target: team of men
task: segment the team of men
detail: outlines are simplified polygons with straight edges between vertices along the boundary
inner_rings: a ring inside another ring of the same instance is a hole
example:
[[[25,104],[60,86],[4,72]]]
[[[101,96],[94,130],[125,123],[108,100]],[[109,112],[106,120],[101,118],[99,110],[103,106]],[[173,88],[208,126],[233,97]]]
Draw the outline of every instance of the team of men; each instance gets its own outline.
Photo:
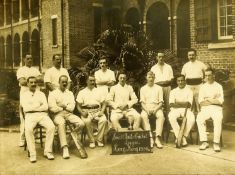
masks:
[[[133,130],[139,129],[142,125],[142,129],[150,131],[150,147],[155,146],[160,149],[164,147],[161,142],[161,137],[165,120],[169,121],[177,140],[180,128],[176,118],[184,117],[184,112],[187,107],[188,111],[186,115],[187,121],[182,140],[182,147],[187,145],[187,137],[196,120],[198,127],[199,134],[202,144],[198,149],[203,150],[209,147],[206,134],[205,121],[211,117],[214,123],[214,151],[220,152],[219,142],[220,143],[221,128],[223,115],[222,116],[223,93],[222,86],[214,81],[214,70],[206,68],[205,64],[196,59],[196,50],[188,50],[188,57],[189,61],[184,65],[181,74],[176,77],[177,87],[171,91],[171,85],[174,78],[172,67],[164,62],[164,53],[160,51],[157,55],[157,64],[153,66],[146,76],[147,83],[140,90],[140,102],[142,110],[140,114],[132,107],[139,101],[132,87],[127,84],[127,76],[125,72],[119,71],[117,77],[118,81],[115,86],[116,81],[114,72],[107,68],[107,60],[102,57],[99,61],[100,69],[93,75],[87,75],[87,87],[79,92],[76,98],[69,89],[71,81],[67,70],[61,67],[61,56],[57,54],[53,56],[53,67],[47,70],[44,77],[44,82],[49,92],[48,103],[45,95],[37,89],[36,85],[37,79],[41,78],[38,70],[32,67],[32,55],[26,55],[25,60],[25,65],[18,70],[17,75],[21,89],[20,95],[21,121],[20,147],[24,144],[24,130],[30,155],[30,162],[36,162],[36,155],[33,130],[38,123],[46,128],[46,138],[44,155],[50,160],[54,158],[52,151],[52,146],[55,129],[57,125],[60,142],[60,145],[63,150],[63,158],[66,159],[70,158],[66,136],[66,122],[72,124],[77,135],[80,135],[85,128],[90,142],[89,147],[94,149],[96,145],[100,147],[104,147],[104,136],[107,130],[108,120],[105,112],[108,106],[110,111],[110,119],[113,128],[117,131],[121,128],[120,119],[126,118],[129,124],[129,129]],[[150,118],[153,118],[156,123],[154,138],[151,131]],[[82,145],[78,139],[81,146],[79,149],[80,157],[85,159],[87,155]],[[73,112],[76,106],[80,116],[74,115]],[[96,135],[94,133],[94,125],[97,126],[98,131]],[[202,84],[205,75],[206,83]]]

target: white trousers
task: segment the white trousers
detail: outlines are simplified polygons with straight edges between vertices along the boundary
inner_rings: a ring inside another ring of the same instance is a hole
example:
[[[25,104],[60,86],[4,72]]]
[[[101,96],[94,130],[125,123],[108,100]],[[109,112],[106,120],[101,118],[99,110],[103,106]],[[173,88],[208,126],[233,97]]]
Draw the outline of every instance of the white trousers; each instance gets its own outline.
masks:
[[[121,128],[121,126],[119,122],[120,119],[124,117],[126,117],[127,118],[129,123],[132,124],[133,122],[133,129],[138,129],[140,126],[140,115],[135,109],[131,108],[129,109],[128,109],[124,111],[120,110],[121,109],[112,110],[110,119],[114,128],[115,129],[117,130]]]
[[[69,112],[65,111],[62,111],[60,112],[54,116],[54,122],[58,127],[58,131],[60,142],[61,147],[67,146],[66,133],[65,123],[67,119],[71,124],[74,124],[79,135],[79,131],[81,132],[85,125],[83,121],[77,116]]]
[[[168,115],[169,121],[170,123],[176,138],[178,138],[180,127],[177,121],[177,120],[179,117],[183,117],[185,112],[185,108],[171,108],[171,110]],[[189,133],[195,122],[195,117],[193,113],[189,108],[187,111],[186,117],[187,121],[186,119],[186,124],[183,135],[186,137],[187,137]]]
[[[214,143],[220,143],[221,132],[222,128],[222,121],[223,117],[222,108],[223,107],[212,105],[208,106],[204,106],[201,108],[201,112],[198,113],[197,120],[196,120],[197,122],[200,139],[200,141],[207,141],[206,126],[206,120],[210,119],[210,117],[213,121],[214,129]]]
[[[156,122],[156,128],[155,133],[156,131],[156,136],[160,136],[162,135],[163,125],[165,120],[164,115],[162,110],[158,110],[155,114]],[[143,123],[143,129],[145,130],[149,130],[149,131],[151,130],[149,121],[149,117],[146,111],[142,110],[141,115],[141,116]],[[151,135],[152,135],[151,131],[150,134]]]
[[[188,87],[192,90],[193,94],[193,101],[191,109],[194,113],[197,112],[201,111],[200,110],[199,101],[198,103],[199,90],[201,86],[201,84],[197,85],[187,85],[187,87]]]
[[[87,111],[89,115],[85,119],[82,115],[82,120],[84,121],[88,137],[89,137],[90,141],[91,142],[95,142],[95,140],[93,132],[93,125],[94,123],[98,123],[98,131],[96,140],[100,142],[103,142],[104,135],[107,127],[107,119],[105,115],[103,115],[100,117],[98,117],[98,113],[100,112],[100,109],[82,109],[86,111]]]
[[[46,112],[40,112],[36,113],[26,113],[25,118],[25,133],[28,149],[30,153],[30,156],[34,155],[36,156],[35,142],[34,133],[34,128],[35,128],[38,123],[46,129],[46,139],[45,143],[44,154],[49,153],[47,152],[52,152],[52,146],[54,137],[55,127],[52,121]]]

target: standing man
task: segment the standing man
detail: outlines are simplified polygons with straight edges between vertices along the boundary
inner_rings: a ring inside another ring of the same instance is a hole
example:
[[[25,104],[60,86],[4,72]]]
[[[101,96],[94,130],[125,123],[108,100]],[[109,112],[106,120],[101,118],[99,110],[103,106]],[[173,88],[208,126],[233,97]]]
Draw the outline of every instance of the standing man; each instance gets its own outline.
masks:
[[[188,52],[188,56],[189,62],[185,63],[182,69],[181,75],[182,74],[184,75],[186,79],[186,83],[188,87],[192,90],[193,94],[193,99],[192,110],[194,113],[199,111],[198,94],[202,81],[204,77],[204,72],[206,68],[206,65],[200,61],[199,62],[196,58],[196,50],[192,49],[191,48]]]
[[[152,116],[157,119],[156,120],[156,137],[154,141],[153,138],[151,138],[150,143],[152,148],[154,144],[154,142],[159,149],[163,148],[159,138],[161,137],[163,128],[164,120],[165,120],[162,109],[163,99],[163,95],[162,88],[154,83],[155,78],[155,74],[151,71],[150,70],[147,74],[147,84],[140,89],[140,100],[142,109],[141,116],[143,120],[143,126],[144,130],[151,130],[149,121],[149,117]],[[151,132],[150,131],[150,137],[153,137]]]
[[[214,131],[214,143],[213,147],[215,152],[220,152],[220,146],[219,146],[221,134],[223,114],[222,107],[224,101],[223,90],[222,86],[216,82],[215,82],[214,78],[215,80],[214,70],[210,68],[209,68],[205,70],[205,75],[206,83],[201,86],[199,93],[199,97],[198,99],[201,107],[201,111],[198,113],[197,120],[198,129],[200,137],[200,142],[201,140],[202,144],[199,148],[200,150],[204,150],[209,147],[209,145],[207,141],[206,126],[205,124],[206,120],[210,119],[210,117],[213,121]]]
[[[77,108],[79,112],[81,115],[81,117],[85,124],[87,132],[87,134],[90,140],[90,144],[89,147],[91,148],[95,148],[95,140],[93,130],[93,122],[98,122],[98,131],[97,138],[96,140],[99,147],[103,147],[104,145],[103,141],[104,135],[107,125],[107,121],[106,117],[104,113],[106,107],[105,98],[101,92],[96,88],[95,87],[95,78],[93,75],[89,75],[87,79],[87,87],[79,92],[76,99],[77,103]]]
[[[27,81],[27,79],[31,76],[35,77],[39,80],[41,78],[41,74],[37,68],[32,67],[33,62],[32,61],[32,56],[29,54],[27,54],[24,59],[25,66],[19,68],[17,72],[17,79],[21,88],[20,89],[20,105],[19,109],[20,119],[20,138],[19,145],[20,147],[24,146],[25,141],[24,128],[24,122],[23,113],[21,105],[21,101],[22,99],[21,95],[28,90]]]
[[[132,107],[134,104],[138,102],[137,96],[136,96],[132,86],[126,84],[126,74],[123,72],[119,72],[119,74],[118,79],[119,83],[111,88],[109,93],[107,97],[107,101],[109,105],[110,105],[112,109],[111,113],[111,117],[110,119],[113,125],[114,129],[118,130],[119,129],[121,128],[119,121],[121,118],[125,117],[128,119],[130,126],[129,130],[130,129],[138,129],[140,124],[140,114],[133,108]]]
[[[99,59],[99,64],[100,68],[99,70],[95,72],[95,77],[97,88],[104,93],[105,96],[107,96],[108,92],[110,87],[113,86],[116,80],[115,81],[115,76],[114,72],[107,68],[107,61],[105,57],[101,57],[100,61]]]
[[[68,149],[68,146],[66,138],[66,130],[65,126],[66,120],[70,122],[71,124],[75,125],[75,129],[74,129],[77,133],[78,135],[81,134],[82,130],[85,125],[83,121],[77,116],[73,114],[73,113],[75,106],[75,102],[73,93],[67,89],[68,83],[68,78],[66,75],[62,75],[59,79],[59,88],[55,90],[50,93],[48,99],[48,103],[50,111],[54,114],[53,119],[54,117],[54,123],[58,126],[58,130],[60,141],[61,148],[63,149],[63,157],[64,159],[68,159],[70,157]],[[78,138],[78,142],[80,146],[79,152],[81,157],[82,158],[87,158],[87,155],[80,142]]]
[[[30,77],[27,79],[27,83],[29,88],[30,89],[25,92],[22,95],[21,103],[25,114],[25,134],[28,148],[30,155],[30,160],[32,163],[36,162],[36,151],[35,146],[34,129],[38,123],[39,124],[46,128],[46,139],[45,143],[44,156],[46,156],[49,160],[53,160],[54,158],[53,154],[52,153],[52,147],[54,135],[55,127],[51,119],[49,118],[48,113],[48,106],[46,97],[44,93],[37,90],[36,89],[36,77]]]
[[[59,77],[62,75],[66,75],[68,78],[68,90],[70,87],[71,80],[70,78],[67,70],[66,69],[61,67],[61,59],[62,59],[61,55],[57,54],[53,55],[53,64],[54,66],[49,69],[45,72],[44,81],[45,84],[47,89],[50,91],[52,91],[58,88],[59,86]]]
[[[155,75],[155,83],[160,86],[162,87],[163,93],[164,107],[167,113],[168,113],[170,108],[169,107],[169,94],[171,90],[171,85],[173,77],[173,72],[172,67],[168,64],[164,62],[164,60],[165,54],[162,52],[158,52],[157,57],[157,64],[152,67],[151,70]]]
[[[178,138],[180,127],[177,121],[177,118],[182,117],[184,117],[184,115],[186,108],[190,108],[192,104],[193,100],[193,94],[191,90],[191,89],[186,86],[185,77],[184,75],[180,75],[176,77],[176,79],[178,87],[174,89],[170,92],[170,96],[169,101],[171,109],[168,116],[169,120],[176,138]],[[186,124],[183,135],[182,142],[182,146],[187,146],[187,141],[186,139],[189,133],[195,122],[195,117],[191,110],[189,109],[187,109],[186,119]]]

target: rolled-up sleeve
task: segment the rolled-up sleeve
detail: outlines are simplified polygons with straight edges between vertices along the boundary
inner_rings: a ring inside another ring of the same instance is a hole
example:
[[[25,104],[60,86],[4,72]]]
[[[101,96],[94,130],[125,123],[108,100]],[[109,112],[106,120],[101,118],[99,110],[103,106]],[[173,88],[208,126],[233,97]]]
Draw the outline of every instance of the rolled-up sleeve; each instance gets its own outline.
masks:
[[[127,88],[129,89],[130,99],[127,103],[129,107],[130,108],[139,101],[138,100],[138,99],[132,87],[130,86]]]
[[[50,93],[48,99],[49,110],[53,112],[53,113],[57,113],[58,112],[63,111],[63,108],[57,105],[56,100],[56,96],[55,91],[54,91]]]
[[[69,95],[68,100],[68,102],[66,108],[67,111],[73,112],[73,111],[75,107],[75,102],[74,97],[72,93],[73,92],[69,92],[68,97]]]

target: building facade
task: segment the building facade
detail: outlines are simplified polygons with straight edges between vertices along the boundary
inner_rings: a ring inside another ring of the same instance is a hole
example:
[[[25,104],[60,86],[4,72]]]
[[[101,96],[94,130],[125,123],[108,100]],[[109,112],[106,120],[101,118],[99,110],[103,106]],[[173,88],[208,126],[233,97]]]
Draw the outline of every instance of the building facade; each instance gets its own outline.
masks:
[[[152,40],[156,49],[167,49],[171,50],[178,55],[179,59],[186,60],[186,52],[188,48],[195,48],[197,51],[198,59],[211,64],[216,68],[225,68],[230,70],[233,76],[235,73],[235,0],[0,0],[0,69],[17,69],[22,63],[22,59],[26,53],[32,53],[34,60],[34,65],[39,67],[43,71],[51,66],[52,55],[56,53],[63,53],[63,66],[69,67],[71,58],[84,47],[91,45],[96,41],[101,33],[108,29],[116,29],[123,25],[128,25],[137,30],[144,30]]]

